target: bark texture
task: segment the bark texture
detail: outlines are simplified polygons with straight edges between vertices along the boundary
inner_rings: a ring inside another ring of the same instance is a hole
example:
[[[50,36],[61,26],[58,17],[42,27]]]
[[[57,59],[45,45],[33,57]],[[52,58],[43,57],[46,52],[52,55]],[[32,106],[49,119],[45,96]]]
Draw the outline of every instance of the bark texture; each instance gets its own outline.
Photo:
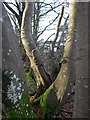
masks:
[[[77,40],[76,44],[77,42],[76,49],[77,47],[76,56],[77,56],[76,63],[76,83],[75,98],[74,113],[73,117],[76,118],[88,118],[88,31],[87,33],[88,29],[88,1],[87,3],[83,2],[83,3],[78,2],[76,5],[76,11],[77,9],[76,13],[77,17],[76,15],[76,20],[77,36]]]
[[[75,25],[75,5],[74,0],[72,0],[70,3],[69,8],[70,12],[69,17],[68,34],[67,39],[65,45],[64,53],[62,63],[61,69],[55,81],[55,82],[54,86],[57,98],[59,101],[62,101],[63,95],[64,97],[65,90],[69,92],[73,85],[70,85],[70,82],[71,84],[73,80],[74,82],[76,74],[75,73],[75,31],[74,33]],[[66,61],[65,63],[63,62]]]
[[[2,24],[2,70],[5,70],[14,71],[18,78],[20,78],[23,82],[24,80],[25,85],[24,83],[24,86],[27,90],[27,84],[24,72],[24,69],[20,54],[19,47],[19,41],[16,36],[13,29],[13,26],[12,26],[6,10],[5,9],[3,5],[2,6],[3,21]]]
[[[69,7],[70,7],[69,25],[68,26],[68,34],[65,46],[63,60],[62,59],[62,64],[61,69],[56,79],[53,83],[49,88],[50,93],[47,98],[47,101],[50,106],[55,108],[56,109],[60,108],[61,103],[64,95],[65,91],[70,91],[73,85],[70,85],[70,82],[74,81],[75,77],[75,34],[74,30],[75,26],[75,2],[76,1],[72,0],[72,2],[71,2]],[[46,93],[48,91],[47,89]],[[66,95],[65,98],[67,97]],[[53,97],[53,101],[52,99]]]
[[[37,83],[38,88],[40,85],[45,86],[45,85],[49,85],[50,81],[50,78],[48,77],[44,68],[42,60],[41,55],[32,37],[32,35],[31,28],[32,30],[31,21],[33,8],[33,4],[35,3],[31,2],[28,2],[30,1],[26,0],[25,4],[25,8],[23,14],[22,20],[21,31],[21,37],[22,43],[26,52],[27,55],[29,59],[31,64],[31,68],[32,68],[36,77]]]

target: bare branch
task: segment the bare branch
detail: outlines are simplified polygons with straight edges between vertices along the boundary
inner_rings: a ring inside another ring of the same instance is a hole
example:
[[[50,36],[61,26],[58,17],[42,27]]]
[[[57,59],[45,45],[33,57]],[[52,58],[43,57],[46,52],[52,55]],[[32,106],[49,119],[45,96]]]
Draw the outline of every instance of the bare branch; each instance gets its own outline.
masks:
[[[56,41],[58,37],[59,31],[59,26],[60,26],[63,15],[64,11],[64,5],[62,8],[61,14],[59,16],[59,20],[57,25],[56,30],[55,36],[51,44],[50,45],[50,50],[53,51],[54,51],[54,46]]]
[[[17,7],[14,3],[8,2],[8,4],[10,4],[16,7],[17,9]]]
[[[34,7],[34,15],[33,19],[34,17],[33,21],[34,25],[33,26],[33,38],[35,41],[36,42],[37,42],[37,38],[39,25],[40,17],[39,19],[40,9],[40,3],[38,1],[35,8],[35,4]]]
[[[44,5],[40,7],[46,7],[47,6],[51,7],[50,12],[52,10],[53,11],[57,14],[58,14],[55,10],[54,11],[55,7],[52,7],[52,5],[47,3],[43,3]],[[63,1],[60,5],[59,3],[59,6],[63,4]],[[58,6],[56,6],[57,9]],[[56,3],[56,2],[55,1],[55,3]],[[53,3],[52,2],[52,4],[53,4]],[[48,11],[47,10],[47,12],[48,12]]]
[[[9,6],[7,2],[3,2],[6,7],[15,15],[18,20],[18,16],[20,16],[12,9],[13,8]]]
[[[48,40],[56,33],[54,33],[50,35],[44,43],[42,47],[40,48],[43,49]]]
[[[53,24],[58,17],[58,16],[48,25],[47,25],[37,37],[38,39],[40,35],[43,34],[43,33],[49,26]]]
[[[26,54],[31,62],[31,67],[33,70],[35,74],[37,82],[37,88],[38,86],[41,90],[41,87],[45,86],[43,85],[47,85],[49,86],[51,80],[49,75],[48,77],[47,74],[43,65],[42,60],[41,54],[38,49],[36,45],[34,40],[33,39],[32,35],[31,31],[32,32],[30,28],[32,27],[30,27],[31,25],[31,21],[28,20],[31,20],[32,15],[33,5],[35,3],[29,3],[29,0],[26,0],[25,5],[25,7],[22,18],[21,31],[21,37],[22,43],[26,52]]]
[[[11,9],[13,8],[9,6],[7,2],[3,2],[6,7],[14,14],[18,21],[19,26],[21,26],[21,19],[20,15],[19,15],[14,11],[16,10]]]
[[[60,6],[61,5],[56,5],[58,6],[53,7],[46,12],[40,15],[40,17],[41,17],[47,14],[51,11]]]
[[[19,13],[19,19],[18,24],[19,22],[19,27],[21,27],[21,23],[22,19],[23,9],[21,12],[20,7],[20,6],[18,2],[16,0],[17,9]]]
[[[67,21],[69,17],[69,15],[68,15],[65,21],[64,26],[62,33],[62,34],[59,41],[57,47],[57,51],[59,49],[60,43],[62,43],[63,42],[65,33],[64,33],[67,22]]]

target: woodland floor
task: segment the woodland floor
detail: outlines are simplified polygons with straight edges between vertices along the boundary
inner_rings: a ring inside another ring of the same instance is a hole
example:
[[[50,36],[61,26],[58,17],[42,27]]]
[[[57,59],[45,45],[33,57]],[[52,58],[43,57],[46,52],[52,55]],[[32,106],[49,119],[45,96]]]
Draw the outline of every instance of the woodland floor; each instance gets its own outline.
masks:
[[[72,118],[73,113],[74,99],[75,92],[71,94],[69,98],[62,107],[63,108],[60,108],[59,112],[53,117],[58,118]],[[41,105],[37,104],[35,106],[34,104],[35,111],[34,111],[39,118],[41,115],[40,106]],[[46,118],[47,120],[47,117]]]

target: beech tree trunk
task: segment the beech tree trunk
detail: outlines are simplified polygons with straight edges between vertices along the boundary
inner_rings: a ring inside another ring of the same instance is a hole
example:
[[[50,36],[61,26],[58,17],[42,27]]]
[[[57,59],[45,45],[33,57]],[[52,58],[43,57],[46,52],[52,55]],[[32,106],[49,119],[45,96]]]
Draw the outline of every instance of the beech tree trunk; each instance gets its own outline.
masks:
[[[75,56],[76,58],[75,53],[75,30],[74,32],[75,26],[75,0],[71,0],[70,2],[69,9],[70,12],[69,17],[68,33],[67,39],[65,45],[64,53],[62,63],[61,69],[56,79],[54,84],[54,88],[56,93],[57,99],[60,101],[62,101],[63,96],[67,87],[68,87],[67,85],[71,86],[70,85],[70,81],[72,83],[73,80],[74,82],[76,74],[75,73]],[[70,89],[69,87],[68,89]]]
[[[75,30],[74,32],[75,26],[75,0],[72,0],[70,3],[69,7],[70,13],[69,18],[68,33],[68,34],[65,46],[63,60],[62,59],[62,64],[60,72],[59,72],[57,77],[55,81],[53,83],[49,88],[49,89],[46,90],[45,94],[49,93],[47,92],[50,91],[47,98],[47,101],[50,106],[55,108],[56,109],[60,108],[61,103],[65,92],[68,93],[65,91],[70,91],[73,85],[69,83],[72,83],[75,79],[76,76],[75,71],[75,56],[76,58],[75,53]],[[66,95],[65,98],[67,97]],[[53,97],[53,101],[52,99]]]
[[[21,37],[22,43],[26,52],[27,55],[29,59],[31,64],[31,68],[32,68],[36,77],[37,83],[37,85],[38,87],[43,86],[49,86],[50,82],[50,77],[48,77],[44,68],[42,60],[41,55],[33,39],[31,31],[32,26],[31,25],[32,21],[31,20],[32,16],[33,8],[34,3],[32,2],[28,2],[30,1],[26,0],[25,4],[25,8],[23,14],[21,28]]]
[[[76,22],[77,36],[77,40],[76,44],[77,43],[76,47],[77,49],[76,54],[77,58],[76,63],[76,81],[75,96],[74,113],[73,117],[76,118],[88,118],[88,79],[89,81],[88,74],[88,2],[78,2],[76,5]]]
[[[27,82],[25,77],[23,64],[22,61],[20,54],[19,47],[19,43],[13,29],[13,27],[11,23],[6,10],[2,4],[3,23],[2,21],[2,70],[5,70],[14,71],[18,78],[19,78],[24,82],[24,86],[26,90],[27,88]]]

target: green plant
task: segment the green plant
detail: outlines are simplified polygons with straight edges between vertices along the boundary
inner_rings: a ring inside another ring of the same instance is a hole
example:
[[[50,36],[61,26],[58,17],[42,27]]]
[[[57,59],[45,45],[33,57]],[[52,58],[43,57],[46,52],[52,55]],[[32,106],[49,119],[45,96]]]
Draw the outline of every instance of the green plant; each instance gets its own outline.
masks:
[[[26,78],[28,81],[30,87],[34,82],[35,85],[35,79],[31,69],[25,67],[24,69]]]
[[[23,119],[21,118],[37,118],[36,113],[35,115],[34,110],[29,100],[29,96],[28,92],[24,90],[25,91],[19,94],[21,96],[18,96],[18,92],[19,92],[17,89],[18,86],[16,86],[13,84],[13,80],[21,84],[22,84],[21,80],[19,78],[18,79],[16,75],[13,71],[9,71],[5,70],[2,72],[3,84],[3,102],[5,106],[5,115],[8,120],[8,118],[12,119],[17,118]]]
[[[14,103],[12,107],[8,109],[6,114],[7,118],[21,118],[19,119],[26,118],[37,118],[36,113],[35,115],[34,110],[29,100],[29,95],[26,90],[25,92],[24,90],[24,92],[21,99],[19,100],[18,98],[18,100],[15,104]]]
[[[47,101],[46,103],[46,98],[45,97],[41,97],[40,101],[41,113],[42,113],[41,117],[44,118],[45,118],[46,111]]]
[[[16,93],[15,95],[17,96],[13,96],[13,95],[12,93],[12,98],[11,96],[9,100],[8,95],[6,101],[4,103],[6,108],[6,104],[8,104],[6,111],[6,115],[4,115],[8,118],[12,119],[16,118],[14,119],[18,118],[22,119],[25,118],[23,119],[30,118],[44,118],[47,116],[45,115],[51,116],[53,113],[53,108],[50,107],[47,103],[47,98],[49,95],[52,89],[53,85],[51,85],[40,98],[40,106],[41,116],[37,116],[34,110],[36,110],[33,108],[35,107],[31,105],[29,98],[29,94],[28,92],[24,90],[25,91],[21,93],[21,98],[18,97]],[[6,90],[7,92],[9,88],[10,89],[10,86],[13,78],[19,81],[16,82],[21,82],[21,80],[17,78],[17,77],[13,71],[4,71],[3,74],[3,82],[7,83],[5,85],[4,87],[3,85],[3,90],[6,85]],[[30,73],[29,70],[26,69],[26,74],[29,74],[26,76],[30,77]],[[14,97],[16,97],[17,99],[15,102]],[[11,92],[15,92],[16,91],[12,91],[11,89]],[[12,87],[14,88],[13,85]],[[10,92],[8,93],[11,94]]]
[[[48,118],[50,116],[53,114],[54,110],[54,108],[50,107],[47,102],[47,100],[49,96],[49,95],[51,92],[53,85],[53,83],[45,92],[40,98],[40,102],[41,110],[42,115],[41,113],[41,118],[45,118],[46,114]]]

